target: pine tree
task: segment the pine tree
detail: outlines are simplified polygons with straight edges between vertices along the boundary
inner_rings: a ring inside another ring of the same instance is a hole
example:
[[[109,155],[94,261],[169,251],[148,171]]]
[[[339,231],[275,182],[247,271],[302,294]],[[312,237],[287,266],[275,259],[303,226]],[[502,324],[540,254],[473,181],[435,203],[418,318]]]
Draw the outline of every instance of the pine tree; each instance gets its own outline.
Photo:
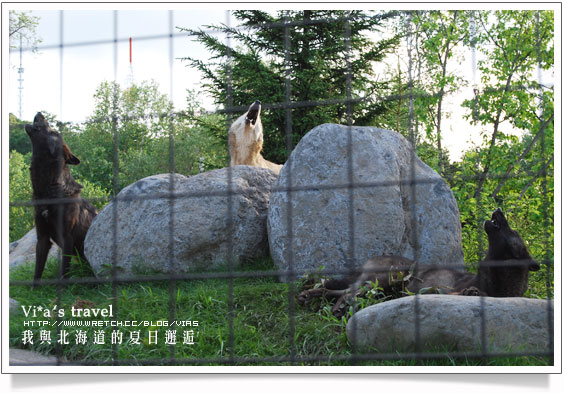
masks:
[[[181,29],[201,43],[212,53],[211,64],[192,58],[185,58],[189,65],[201,71],[205,77],[204,88],[213,98],[216,104],[240,109],[234,116],[244,112],[247,107],[256,100],[263,102],[264,154],[266,158],[275,162],[284,162],[290,149],[310,130],[317,125],[329,122],[345,124],[370,125],[385,108],[378,100],[380,88],[386,81],[377,81],[374,72],[375,65],[398,44],[398,38],[394,36],[374,42],[369,36],[383,27],[393,13],[368,13],[363,11],[311,10],[281,11],[274,15],[261,11],[243,11],[232,12],[239,24],[235,27],[220,25],[205,26],[206,30]],[[291,114],[285,109],[287,93],[292,104]],[[286,139],[288,119],[291,125],[292,140]]]

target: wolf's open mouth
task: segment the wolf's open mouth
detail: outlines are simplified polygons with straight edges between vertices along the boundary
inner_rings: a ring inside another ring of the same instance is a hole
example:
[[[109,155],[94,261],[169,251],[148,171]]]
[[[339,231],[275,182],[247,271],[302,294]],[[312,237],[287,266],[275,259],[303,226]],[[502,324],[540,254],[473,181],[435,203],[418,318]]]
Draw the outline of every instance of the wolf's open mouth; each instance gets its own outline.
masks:
[[[261,105],[260,101],[255,101],[255,103],[253,103],[249,109],[246,118],[247,125],[249,123],[255,124],[258,118],[260,112],[261,106]]]
[[[495,230],[499,230],[502,226],[507,226],[507,222],[500,208],[498,208],[491,214],[491,219],[486,221],[487,225],[486,232],[491,229]]]
[[[501,210],[502,209],[497,208],[492,214],[491,219],[491,223],[495,226],[493,227],[498,228],[505,222],[506,222],[505,218]]]
[[[253,123],[251,124],[255,125],[258,115],[258,109],[256,110],[250,110],[247,115],[246,120],[249,123]]]

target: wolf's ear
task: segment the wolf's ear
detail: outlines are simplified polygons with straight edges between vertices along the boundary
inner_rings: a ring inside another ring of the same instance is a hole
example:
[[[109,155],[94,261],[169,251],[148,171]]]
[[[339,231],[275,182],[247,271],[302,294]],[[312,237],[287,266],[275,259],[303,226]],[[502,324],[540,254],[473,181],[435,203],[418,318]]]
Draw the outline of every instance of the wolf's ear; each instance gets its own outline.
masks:
[[[63,151],[65,159],[65,162],[70,165],[77,165],[81,162],[80,161],[70,150],[70,149],[67,144],[63,142]]]
[[[80,164],[80,160],[75,156],[71,153],[69,157],[67,158],[66,159],[66,163],[70,165],[76,165]]]

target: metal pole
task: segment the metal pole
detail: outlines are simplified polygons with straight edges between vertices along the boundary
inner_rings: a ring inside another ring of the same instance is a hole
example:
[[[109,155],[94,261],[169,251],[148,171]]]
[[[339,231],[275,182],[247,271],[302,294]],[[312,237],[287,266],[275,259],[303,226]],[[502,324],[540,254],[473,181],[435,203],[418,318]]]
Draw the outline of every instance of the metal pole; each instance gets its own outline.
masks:
[[[23,85],[23,72],[24,72],[22,59],[23,57],[23,51],[22,46],[23,38],[22,40],[22,35],[20,32],[20,46],[19,50],[20,60],[18,71],[19,77],[18,76],[19,88],[19,111],[18,115],[20,120],[22,119],[22,107]]]

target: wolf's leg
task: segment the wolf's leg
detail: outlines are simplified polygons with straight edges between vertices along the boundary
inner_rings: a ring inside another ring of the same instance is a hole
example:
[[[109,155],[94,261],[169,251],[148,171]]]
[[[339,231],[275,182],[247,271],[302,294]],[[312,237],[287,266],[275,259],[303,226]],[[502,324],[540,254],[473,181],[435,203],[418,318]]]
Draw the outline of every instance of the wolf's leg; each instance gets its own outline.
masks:
[[[323,297],[328,298],[326,297],[338,298],[349,292],[349,289],[339,290],[329,290],[323,287],[318,287],[320,288],[315,288],[303,291],[298,295],[298,302],[303,305],[309,304],[313,299],[319,297]]]
[[[38,237],[36,245],[36,261],[34,277],[34,287],[40,279],[44,270],[46,262],[47,257],[52,244],[50,240],[49,235],[41,232],[38,225],[37,229],[37,233]]]
[[[62,278],[68,278],[69,273],[70,269],[70,263],[72,256],[75,252],[74,247],[74,243],[73,238],[71,234],[64,235],[63,242],[64,245],[63,248],[62,265],[61,270],[61,274]]]
[[[306,305],[308,304],[315,298],[324,296],[327,291],[325,288],[321,287],[317,288],[314,288],[302,291],[298,296],[297,298],[298,302],[302,305]]]

